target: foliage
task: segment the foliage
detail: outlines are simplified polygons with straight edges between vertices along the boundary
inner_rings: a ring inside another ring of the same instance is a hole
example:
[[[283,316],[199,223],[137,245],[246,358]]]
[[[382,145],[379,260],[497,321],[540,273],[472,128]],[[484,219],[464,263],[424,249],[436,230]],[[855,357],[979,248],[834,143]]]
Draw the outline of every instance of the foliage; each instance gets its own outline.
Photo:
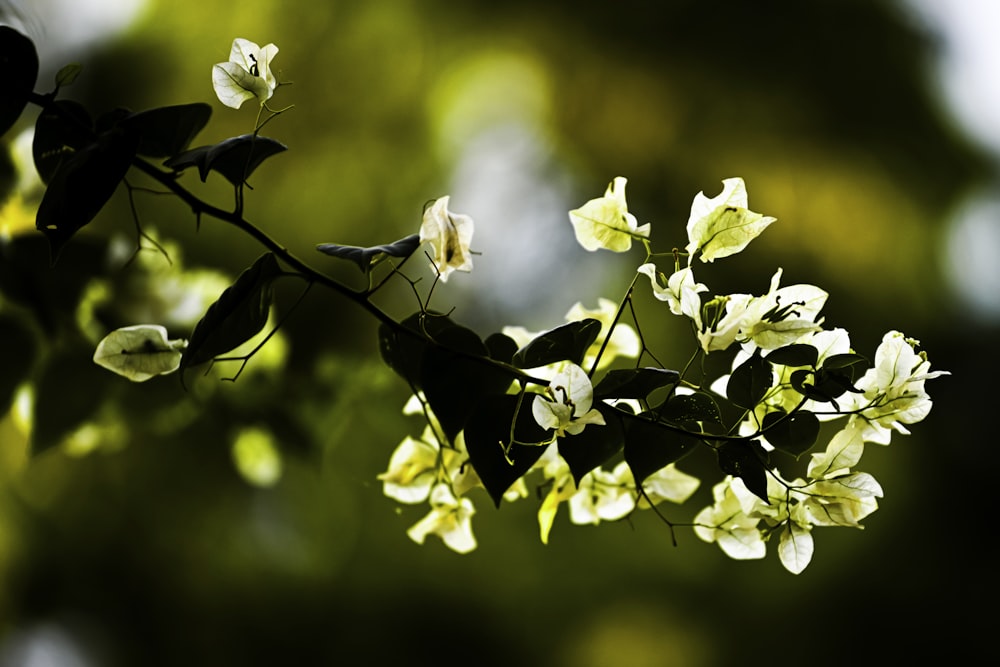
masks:
[[[287,147],[259,131],[291,107],[274,111],[267,105],[280,85],[269,66],[279,49],[236,38],[229,61],[213,67],[213,85],[220,102],[233,109],[254,98],[260,104],[253,132],[192,149],[189,145],[210,120],[211,108],[201,103],[91,116],[81,105],[56,99],[60,88],[73,82],[80,68],[61,71],[51,94],[33,92],[38,63],[30,39],[0,27],[0,57],[16,76],[0,110],[3,132],[11,127],[29,102],[42,108],[34,128],[35,166],[47,187],[35,217],[53,262],[78,261],[79,232],[91,223],[121,184],[127,189],[139,238],[170,254],[141,223],[128,175],[140,173],[190,208],[199,223],[204,216],[232,225],[259,243],[266,251],[234,281],[205,302],[185,339],[169,338],[177,322],[147,320],[100,331],[93,361],[135,382],[224,361],[241,361],[235,380],[253,358],[279,346],[281,321],[273,322],[276,282],[285,278],[331,291],[376,318],[382,359],[413,391],[405,410],[425,418],[420,437],[404,437],[380,477],[385,495],[405,504],[429,504],[429,513],[407,532],[419,544],[433,534],[460,554],[476,549],[471,491],[482,486],[497,506],[527,498],[529,480],[536,483],[542,500],[537,514],[541,540],[548,542],[560,505],[565,504],[575,525],[623,520],[639,509],[653,509],[672,532],[683,524],[736,559],[761,558],[773,538],[783,567],[798,574],[811,562],[815,526],[856,526],[876,509],[883,490],[872,476],[857,469],[866,443],[888,445],[893,434],[926,417],[932,404],[923,384],[938,376],[916,341],[890,330],[870,361],[853,350],[846,330],[823,328],[827,292],[807,283],[781,287],[782,269],[777,269],[765,294],[715,294],[695,277],[695,258],[707,264],[742,251],[776,219],[750,210],[744,180],[729,177],[715,198],[699,193],[692,203],[683,251],[654,252],[651,229],[627,210],[624,177],[614,178],[603,195],[568,213],[576,239],[587,251],[629,252],[634,241],[645,253],[620,301],[602,299],[593,311],[578,303],[559,325],[541,333],[510,326],[485,338],[429,305],[435,292],[455,272],[472,271],[473,219],[449,210],[449,197],[434,198],[423,212],[419,233],[368,248],[332,243],[317,244],[319,253],[357,265],[367,285],[356,289],[301,260],[250,222],[243,209],[248,177]],[[95,383],[95,390],[64,403],[52,357],[79,364],[79,345],[64,345],[37,371],[31,361],[12,365],[18,380],[0,393],[9,404],[22,381],[40,406],[59,404],[57,422],[34,420],[35,452],[72,438],[88,420],[98,420],[108,376]],[[635,308],[647,277],[653,297],[688,323],[693,354],[679,370],[660,363],[655,343],[643,335]],[[33,326],[45,331],[62,306],[56,295],[40,304],[18,292],[18,281],[2,276],[4,339],[31,349]],[[241,474],[259,486],[271,485],[281,469],[271,430],[251,427],[234,437],[234,459]],[[658,505],[687,502],[703,480],[678,469],[677,464],[697,451],[712,455],[718,472],[709,504],[687,524],[667,519]],[[182,181],[189,167],[197,167],[202,182],[214,171],[234,186],[232,210],[205,201]],[[416,311],[398,321],[378,306],[373,297],[392,283],[414,294]],[[39,257],[13,240],[4,244],[4,265],[28,274]],[[435,277],[426,291],[406,264],[423,244]],[[718,377],[707,371],[711,355],[731,357],[730,372]],[[99,260],[91,266],[93,285],[111,291]],[[93,327],[82,306],[73,315]],[[108,298],[89,292],[83,304]]]

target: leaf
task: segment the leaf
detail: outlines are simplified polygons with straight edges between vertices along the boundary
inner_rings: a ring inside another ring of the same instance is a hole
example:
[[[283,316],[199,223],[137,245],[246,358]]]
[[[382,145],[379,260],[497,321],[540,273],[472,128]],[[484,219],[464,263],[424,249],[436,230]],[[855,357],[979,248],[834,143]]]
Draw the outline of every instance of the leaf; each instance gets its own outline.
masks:
[[[619,411],[603,402],[594,406],[604,417],[605,425],[601,427],[589,427],[576,435],[568,435],[558,438],[557,443],[559,453],[569,466],[577,486],[587,473],[606,462],[624,448],[624,431]]]
[[[180,361],[181,370],[207,362],[243,344],[261,331],[266,324],[273,296],[273,281],[282,273],[273,253],[265,253],[240,275],[232,286],[226,289],[208,309],[196,326]]]
[[[799,574],[807,567],[811,560],[814,550],[814,544],[811,531],[798,525],[792,521],[788,521],[783,529],[779,540],[778,553],[780,561],[787,571],[793,574]]]
[[[812,412],[801,410],[789,415],[783,412],[772,412],[765,415],[762,424],[763,433],[769,443],[778,450],[798,458],[815,444],[820,430],[820,424],[818,419]]]
[[[137,154],[157,158],[174,156],[186,149],[195,136],[206,126],[213,111],[208,104],[200,103],[162,107],[130,114],[119,121],[121,125],[137,132],[141,137]]]
[[[508,336],[502,333],[493,333],[484,341],[489,351],[490,358],[503,363],[511,364],[512,359],[518,348],[516,342]]]
[[[716,449],[719,466],[724,473],[738,477],[743,481],[748,490],[768,504],[766,471],[769,466],[767,453],[757,440],[741,439],[732,441],[726,441]]]
[[[710,262],[740,252],[769,225],[777,219],[749,211],[745,184],[741,178],[731,178],[723,180],[724,190],[717,196],[711,199],[700,193],[695,197],[687,227],[689,242],[685,249],[693,257],[700,249],[702,262]]]
[[[178,369],[186,341],[180,340],[168,340],[166,328],[158,325],[136,325],[117,329],[108,334],[97,346],[93,359],[95,363],[134,382],[143,382],[156,376],[172,373]]]
[[[363,273],[367,273],[372,267],[387,256],[402,258],[408,257],[420,246],[420,239],[419,234],[413,234],[389,244],[380,245],[366,248],[333,244],[317,244],[317,250],[328,255],[345,259],[355,262]]]
[[[668,429],[664,425],[646,418],[648,413],[635,416],[621,413],[625,434],[624,451],[625,459],[632,471],[636,484],[640,485],[648,476],[670,464],[676,462],[689,454],[701,441],[694,437],[677,433]]]
[[[594,389],[594,395],[596,399],[613,398],[621,398],[644,399],[655,390],[678,383],[679,375],[677,371],[654,367],[641,368],[609,371]]]
[[[7,313],[0,312],[0,348],[4,354],[3,370],[0,374],[0,414],[6,414],[10,406],[15,392],[20,384],[27,380],[34,365],[38,352],[38,346],[35,334],[21,319]]]
[[[586,351],[599,335],[602,326],[600,321],[588,318],[563,325],[539,335],[516,353],[512,360],[513,365],[522,368],[534,368],[560,361],[571,361],[578,364],[582,363]]]
[[[36,120],[32,148],[33,159],[37,171],[42,182],[48,184],[61,165],[72,157],[75,152],[85,147],[92,142],[94,137],[93,122],[87,110],[80,103],[69,100],[59,100],[43,110]]]
[[[692,394],[679,394],[671,396],[664,406],[660,407],[657,411],[661,418],[669,422],[676,423],[683,425],[705,422],[721,424],[721,414],[718,406],[713,397],[705,393],[694,393]]]
[[[773,384],[774,380],[772,367],[760,356],[760,350],[756,349],[752,356],[737,367],[730,376],[726,391],[727,396],[732,403],[745,409],[751,410],[761,401]]]
[[[38,75],[39,63],[37,53],[32,40],[8,26],[0,26],[0,68],[6,75],[3,94],[0,98],[0,136],[4,135],[19,119],[32,93]]]
[[[221,174],[233,185],[237,185],[245,181],[263,161],[272,156],[287,150],[286,146],[271,138],[249,134],[226,139],[212,146],[203,146],[188,150],[165,161],[164,165],[176,171],[182,171],[190,167],[197,166],[202,182],[206,181],[209,171],[215,171]]]
[[[36,217],[36,228],[44,234],[49,242],[51,263],[55,263],[63,247],[76,232],[93,220],[110,198],[127,172],[136,154],[138,135],[118,129],[99,134],[96,140],[74,154],[57,169],[51,180],[39,206]]]
[[[71,63],[62,67],[57,73],[55,77],[55,83],[58,88],[67,87],[73,84],[82,71],[83,67],[80,63]]]
[[[548,435],[535,421],[527,401],[522,401],[518,412],[518,396],[504,395],[484,401],[470,416],[468,425],[465,430],[465,441],[471,463],[490,496],[498,507],[507,489],[531,468],[544,452],[546,447],[510,443],[512,431],[516,440],[523,443],[541,443],[547,441]],[[509,451],[505,457],[504,448],[510,444]]]
[[[816,347],[806,344],[790,344],[772,351],[764,358],[772,364],[794,367],[804,366],[815,367],[818,360],[819,351]]]

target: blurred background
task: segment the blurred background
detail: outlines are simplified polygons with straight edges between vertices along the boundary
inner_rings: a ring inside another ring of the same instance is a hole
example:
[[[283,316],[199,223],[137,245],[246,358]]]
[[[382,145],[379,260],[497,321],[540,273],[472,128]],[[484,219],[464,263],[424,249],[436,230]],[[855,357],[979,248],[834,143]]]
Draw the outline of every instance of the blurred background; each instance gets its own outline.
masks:
[[[857,352],[871,356],[886,329],[922,340],[934,366],[953,373],[928,385],[936,405],[928,420],[887,448],[869,446],[861,467],[878,478],[887,494],[863,531],[817,529],[815,559],[799,577],[783,571],[773,551],[763,561],[735,562],[682,528],[676,549],[667,528],[645,512],[626,522],[579,528],[559,514],[548,546],[538,543],[534,498],[494,510],[484,493],[475,497],[478,551],[459,557],[433,538],[421,548],[404,534],[426,508],[396,506],[377,481],[398,441],[421,426],[400,412],[409,390],[378,359],[374,320],[334,296],[313,291],[237,384],[197,377],[187,394],[172,377],[132,386],[91,365],[86,348],[47,345],[64,327],[132,323],[192,291],[225,284],[262,252],[250,239],[212,219],[200,222],[169,197],[137,197],[143,228],[171,247],[172,266],[147,251],[122,280],[102,274],[89,255],[136,240],[127,196],[120,192],[52,273],[32,227],[37,193],[16,157],[6,163],[0,234],[37,262],[6,281],[29,275],[75,320],[35,307],[32,323],[4,331],[3,390],[12,407],[0,424],[0,666],[337,664],[724,665],[793,660],[819,664],[870,664],[938,654],[957,665],[991,656],[996,587],[989,512],[998,458],[984,419],[994,410],[993,351],[1000,325],[1000,54],[993,33],[1000,11],[992,0],[741,0],[644,2],[379,0],[375,1],[5,0],[0,18],[34,38],[43,63],[37,90],[45,93],[60,66],[81,61],[85,69],[66,94],[97,112],[205,101],[215,114],[195,143],[208,144],[252,130],[256,111],[225,109],[212,92],[209,69],[227,58],[233,37],[278,45],[275,109],[295,104],[264,132],[290,147],[252,175],[246,215],[294,252],[350,282],[360,276],[313,251],[318,242],[371,246],[417,232],[424,201],[450,193],[452,210],[475,218],[475,272],[455,275],[434,299],[485,336],[507,324],[551,329],[577,300],[592,309],[600,296],[620,300],[641,255],[588,254],[574,243],[565,212],[602,193],[613,176],[627,176],[629,207],[663,251],[686,243],[684,227],[694,194],[716,195],[725,177],[744,177],[752,209],[779,219],[741,255],[700,268],[697,276],[716,292],[764,293],[774,269],[784,267],[783,284],[814,283],[830,292],[825,326],[848,328]],[[684,364],[691,344],[650,298],[641,323],[664,359]],[[34,431],[51,438],[51,449],[28,457],[26,393],[16,385],[27,364],[33,375]],[[233,195],[216,175],[203,185],[188,173],[188,187],[225,208]],[[247,427],[266,434],[258,457],[234,457],[234,443]],[[672,520],[686,521],[708,500],[708,482],[687,506],[664,508]],[[415,307],[402,289],[381,304],[399,316]],[[301,289],[291,284],[278,289],[278,311],[287,312]],[[28,116],[2,140],[15,157]],[[7,297],[5,325],[26,309]],[[170,311],[178,328],[192,314]]]

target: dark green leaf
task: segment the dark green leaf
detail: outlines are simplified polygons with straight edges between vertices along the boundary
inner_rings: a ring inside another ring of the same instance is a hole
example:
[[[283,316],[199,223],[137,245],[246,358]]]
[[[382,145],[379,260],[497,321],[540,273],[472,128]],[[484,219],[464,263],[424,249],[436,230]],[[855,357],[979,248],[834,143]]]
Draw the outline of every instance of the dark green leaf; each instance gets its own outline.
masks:
[[[510,364],[514,354],[517,352],[517,345],[515,341],[507,335],[500,333],[493,333],[484,341],[489,351],[490,358],[503,363]]]
[[[753,409],[767,393],[773,383],[773,374],[772,367],[760,355],[760,349],[754,351],[753,355],[734,370],[729,379],[726,393],[729,400],[737,406],[747,409]]]
[[[215,171],[221,174],[233,185],[238,185],[247,179],[264,160],[287,149],[287,147],[276,140],[251,134],[246,134],[230,138],[211,146],[202,146],[184,152],[165,161],[164,165],[176,171],[180,171],[194,166],[198,168],[201,180],[206,181],[209,171]]]
[[[36,333],[19,318],[0,312],[0,350],[3,350],[4,360],[3,370],[0,374],[0,413],[6,414],[10,406],[15,391],[19,385],[27,379],[34,364],[37,353]]]
[[[211,305],[196,326],[181,359],[180,370],[207,362],[243,344],[262,330],[267,321],[273,295],[273,281],[282,273],[273,253],[266,253],[240,275],[232,286],[226,289],[215,303]]]
[[[449,440],[453,440],[466,426],[469,417],[485,397],[503,395],[515,378],[514,374],[492,364],[488,357],[488,350],[475,333],[444,318],[437,318],[436,327],[447,321],[451,326],[437,331],[434,336],[435,345],[428,345],[424,351],[421,363],[419,383],[430,406]]]
[[[775,364],[794,367],[803,366],[815,367],[818,360],[819,350],[812,345],[804,344],[791,344],[775,350],[771,352],[765,357],[768,362]]]
[[[578,485],[583,476],[595,468],[605,463],[624,448],[624,429],[619,411],[604,403],[599,403],[594,406],[605,418],[605,426],[591,424],[586,426],[582,432],[576,435],[569,435],[558,438],[558,452],[569,466],[575,481]]]
[[[510,486],[530,469],[545,451],[545,447],[518,444],[509,445],[512,432],[516,440],[523,443],[542,443],[549,435],[534,421],[529,400],[522,401],[518,411],[518,396],[504,395],[484,400],[471,415],[465,431],[465,442],[472,465],[490,496],[498,507],[504,494]],[[506,456],[504,450],[506,445],[510,446]]]
[[[39,66],[37,53],[33,42],[27,37],[7,26],[0,26],[0,69],[6,76],[3,93],[0,97],[0,136],[4,135],[19,119],[33,90],[37,77]]]
[[[55,83],[58,88],[66,87],[73,84],[83,69],[82,65],[78,63],[70,63],[61,68],[57,73],[55,77]]]
[[[84,148],[93,141],[94,136],[93,123],[87,110],[78,102],[67,100],[61,100],[42,110],[36,121],[32,147],[33,159],[40,178],[45,184],[49,183],[62,164],[73,156],[75,152]]]
[[[719,466],[723,472],[740,478],[749,490],[768,504],[766,471],[769,466],[767,451],[763,449],[758,441],[745,439],[724,442],[717,450]]]
[[[800,410],[787,417],[785,412],[774,412],[766,414],[761,425],[769,443],[778,450],[791,455],[797,458],[810,449],[816,441],[820,430],[820,422],[812,412]]]
[[[853,381],[859,378],[870,365],[869,360],[861,355],[850,353],[845,353],[831,356],[824,360],[822,365],[822,369],[828,371],[837,371],[848,377]]]
[[[584,320],[571,322],[541,334],[518,351],[513,357],[513,364],[521,368],[533,368],[560,361],[568,360],[580,364],[587,350],[599,335],[602,324],[596,319],[584,319]]]
[[[420,246],[420,239],[418,234],[413,234],[392,243],[364,248],[360,247],[331,244],[317,244],[317,250],[328,255],[345,259],[355,262],[363,273],[367,273],[375,264],[386,256],[402,258],[408,257]]]
[[[609,371],[594,389],[594,396],[599,399],[610,398],[621,398],[644,399],[655,390],[678,383],[679,375],[677,371],[654,367],[641,368]]]
[[[141,137],[138,149],[140,155],[157,158],[174,156],[186,149],[194,138],[208,123],[213,109],[207,104],[199,103],[162,107],[130,114],[118,121],[124,126],[138,133]]]
[[[672,431],[664,425],[646,418],[646,414],[634,416],[622,413],[625,437],[624,448],[625,459],[632,471],[636,484],[640,484],[650,475],[666,466],[679,460],[690,453],[700,443],[699,439]]]
[[[684,424],[704,422],[721,423],[721,414],[717,404],[713,397],[706,393],[699,393],[689,394],[679,394],[670,397],[664,406],[657,410],[660,416],[667,421],[675,423]]]
[[[98,136],[96,140],[74,154],[59,167],[52,178],[37,211],[36,226],[48,239],[53,263],[68,240],[95,217],[108,201],[127,172],[136,154],[138,136],[133,133],[119,130],[112,130]]]

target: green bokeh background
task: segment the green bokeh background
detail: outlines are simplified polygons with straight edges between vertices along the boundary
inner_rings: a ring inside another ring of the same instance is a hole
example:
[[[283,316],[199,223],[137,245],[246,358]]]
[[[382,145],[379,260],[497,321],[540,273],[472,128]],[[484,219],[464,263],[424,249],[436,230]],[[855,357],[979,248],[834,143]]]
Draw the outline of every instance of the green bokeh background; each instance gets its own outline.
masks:
[[[803,575],[791,576],[775,558],[738,563],[681,529],[677,548],[652,514],[598,527],[573,527],[562,512],[547,546],[538,543],[534,499],[493,509],[484,493],[476,497],[478,551],[459,557],[434,540],[417,547],[404,532],[425,510],[395,505],[375,480],[398,441],[421,427],[399,411],[410,392],[378,361],[373,320],[331,294],[312,293],[287,324],[288,367],[214,390],[213,413],[167,436],[145,435],[80,457],[55,449],[29,461],[11,417],[0,423],[0,659],[14,665],[28,645],[71,646],[92,665],[418,664],[677,665],[897,663],[939,651],[956,665],[988,656],[996,588],[990,539],[991,482],[998,458],[988,435],[996,328],[970,315],[945,288],[942,266],[947,218],[964,195],[993,176],[985,152],[962,137],[927,84],[933,42],[891,2],[461,2],[391,0],[295,2],[152,1],[132,29],[80,56],[86,68],[69,93],[100,111],[119,105],[137,109],[195,101],[211,102],[215,115],[197,142],[210,143],[251,130],[255,111],[224,109],[210,90],[209,66],[226,59],[233,36],[278,44],[279,87],[272,106],[296,105],[266,128],[291,149],[263,165],[251,180],[247,216],[302,257],[335,271],[313,248],[319,242],[378,245],[417,231],[424,201],[451,192],[453,209],[476,218],[478,238],[496,239],[501,251],[477,243],[477,272],[455,276],[437,297],[485,334],[509,323],[540,329],[557,325],[572,302],[621,297],[641,256],[590,255],[575,245],[564,211],[600,194],[613,176],[627,175],[630,210],[652,226],[658,249],[682,244],[690,200],[699,190],[713,196],[726,176],[746,179],[752,209],[780,219],[741,255],[698,270],[715,292],[764,292],[775,267],[784,267],[784,283],[815,283],[830,291],[825,325],[847,327],[859,352],[871,355],[887,328],[921,339],[935,365],[954,374],[929,385],[936,405],[929,419],[887,448],[869,446],[862,467],[881,481],[887,495],[863,531],[816,530],[816,557]],[[183,246],[184,263],[238,273],[261,252],[250,239],[211,219],[196,228],[183,206],[156,198],[142,202],[144,222]],[[235,428],[264,422],[284,435],[285,473],[272,489],[251,487],[234,470],[228,443]],[[167,378],[121,392],[121,405],[138,418],[197,400]],[[686,360],[690,344],[649,298],[642,328],[668,359]],[[92,226],[95,234],[131,230],[126,199],[120,195]],[[562,214],[526,224],[516,218],[542,189],[563,206]],[[107,380],[84,369],[63,379],[83,392]],[[497,207],[475,186],[491,179],[511,200]],[[198,193],[228,204],[232,194],[212,178]],[[414,307],[404,289],[382,304],[399,315]],[[696,512],[703,495],[670,515],[680,522]],[[279,308],[288,308],[298,292],[279,290]],[[61,63],[44,63],[43,87]],[[515,157],[486,170],[495,155]]]

